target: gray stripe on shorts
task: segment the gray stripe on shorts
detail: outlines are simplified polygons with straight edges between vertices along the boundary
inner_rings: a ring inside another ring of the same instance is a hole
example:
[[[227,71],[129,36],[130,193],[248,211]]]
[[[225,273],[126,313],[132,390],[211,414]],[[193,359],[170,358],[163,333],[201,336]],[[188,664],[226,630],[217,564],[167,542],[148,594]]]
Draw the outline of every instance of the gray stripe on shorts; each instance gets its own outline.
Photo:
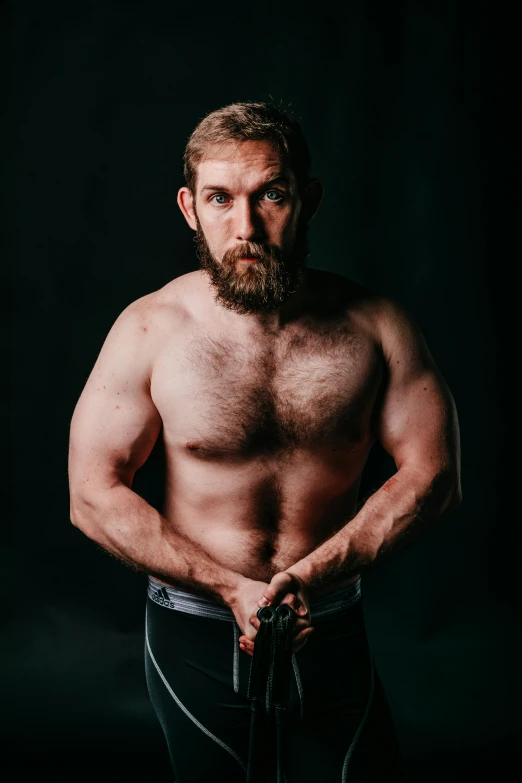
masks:
[[[211,732],[193,716],[176,695],[172,689],[160,668],[152,652],[149,640],[148,633],[147,613],[146,611],[145,628],[145,632],[146,644],[149,655],[156,670],[167,690],[176,703],[189,719],[210,738],[230,754],[239,764],[244,771],[246,771],[246,765],[238,755],[237,753]]]
[[[347,783],[347,777],[349,765],[352,756],[356,745],[358,741],[367,719],[373,702],[374,688],[374,663],[370,652],[370,665],[371,665],[369,693],[366,708],[358,728],[349,747],[345,757],[342,772],[342,783]]]
[[[239,691],[239,636],[240,630],[238,625],[234,622],[233,629],[234,642],[233,659],[233,684],[234,690],[237,694]]]
[[[300,711],[301,721],[304,717],[304,693],[295,653],[292,657],[292,661],[297,688],[299,697],[300,707]]]

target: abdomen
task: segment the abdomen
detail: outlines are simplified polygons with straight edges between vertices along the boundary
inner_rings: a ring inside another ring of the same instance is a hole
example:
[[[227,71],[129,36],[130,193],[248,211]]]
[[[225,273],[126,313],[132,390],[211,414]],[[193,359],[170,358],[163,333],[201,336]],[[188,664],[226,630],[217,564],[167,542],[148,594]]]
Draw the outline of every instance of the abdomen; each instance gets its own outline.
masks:
[[[164,515],[174,527],[197,543],[221,564],[251,578],[265,580],[298,561],[344,525],[355,514],[360,475],[369,449],[368,445],[347,455],[329,450],[328,455],[295,452],[277,460],[253,460],[247,463],[231,464],[200,460],[189,456],[173,460],[169,467]]]

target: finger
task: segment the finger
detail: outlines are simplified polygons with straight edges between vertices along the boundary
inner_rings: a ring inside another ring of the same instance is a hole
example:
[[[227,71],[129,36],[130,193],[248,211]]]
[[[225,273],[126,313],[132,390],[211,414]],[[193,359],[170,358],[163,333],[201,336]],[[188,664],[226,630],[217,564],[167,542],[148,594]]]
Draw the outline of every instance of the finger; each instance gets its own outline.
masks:
[[[303,616],[308,615],[309,613],[309,608],[307,604],[298,597],[297,599],[298,605],[297,611],[298,615]]]
[[[292,639],[295,640],[302,631],[307,629],[310,627],[310,623],[299,618],[294,625],[292,632]]]
[[[285,604],[289,605],[298,616],[303,617],[308,614],[308,608],[303,603],[299,597],[292,593],[288,593],[280,602],[280,604]]]
[[[307,626],[294,636],[293,641],[294,642],[298,642],[303,638],[308,637],[314,631],[314,627],[310,626]]]
[[[254,648],[254,644],[248,640],[244,642],[240,642],[240,647],[243,651],[248,653],[249,655],[253,655]]]
[[[300,592],[296,591],[295,594],[296,597],[293,603],[293,608],[299,615],[303,616],[308,614],[309,610],[308,601],[307,597]],[[281,603],[285,602],[284,598]]]
[[[314,629],[310,627],[301,632],[293,641],[292,646],[292,653],[294,654],[301,649],[305,645],[308,640]]]
[[[300,601],[294,593],[287,593],[280,602],[281,605],[284,604],[288,605],[297,613],[301,605]]]
[[[250,624],[257,630],[259,630],[260,625],[260,621],[259,620],[256,616],[253,616],[249,618],[249,620]]]
[[[273,577],[270,583],[263,591],[263,593],[258,603],[259,606],[265,606],[270,604],[277,603],[288,593],[291,591],[295,581],[290,573],[282,572]]]

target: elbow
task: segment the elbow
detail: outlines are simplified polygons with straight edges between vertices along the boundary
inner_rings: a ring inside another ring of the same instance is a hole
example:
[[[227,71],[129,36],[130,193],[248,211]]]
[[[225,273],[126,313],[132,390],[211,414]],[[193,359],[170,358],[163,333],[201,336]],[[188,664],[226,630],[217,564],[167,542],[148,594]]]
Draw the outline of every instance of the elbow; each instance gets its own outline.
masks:
[[[88,537],[92,539],[96,538],[95,531],[95,504],[90,498],[82,494],[75,493],[71,493],[70,498],[70,522]]]
[[[80,519],[81,521],[81,501],[78,495],[70,490],[69,499],[69,503],[70,511],[69,513],[70,521],[75,527],[80,528],[81,524]]]
[[[441,483],[443,488],[442,495],[443,502],[442,507],[442,512],[445,513],[455,509],[462,503],[462,492],[460,478],[457,472],[445,472],[441,477]]]
[[[438,517],[457,508],[462,503],[462,495],[459,471],[455,468],[446,466],[442,466],[424,473],[421,480],[422,484],[422,488],[420,493],[421,503],[427,503],[427,507],[431,509],[431,513]]]
[[[448,505],[448,510],[452,510],[456,508],[461,505],[462,499],[462,491],[461,487],[460,480],[457,480],[449,496]]]
[[[78,511],[78,508],[71,503],[70,506],[70,521],[74,527],[78,528],[78,529],[82,530],[83,526],[83,518]]]

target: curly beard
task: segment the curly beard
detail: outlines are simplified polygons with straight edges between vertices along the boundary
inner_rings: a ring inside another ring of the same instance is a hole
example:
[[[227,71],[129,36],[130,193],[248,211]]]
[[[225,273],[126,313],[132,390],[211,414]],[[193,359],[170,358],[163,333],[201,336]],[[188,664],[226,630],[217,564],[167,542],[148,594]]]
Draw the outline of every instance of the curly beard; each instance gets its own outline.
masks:
[[[215,300],[228,309],[241,314],[266,313],[276,310],[296,292],[303,278],[303,273],[308,255],[308,221],[300,220],[297,228],[294,246],[290,252],[283,252],[278,246],[246,242],[226,252],[220,262],[213,256],[196,214],[197,231],[194,238],[201,269],[207,273],[215,290]],[[257,263],[243,264],[238,271],[235,263],[241,258],[258,258]]]

